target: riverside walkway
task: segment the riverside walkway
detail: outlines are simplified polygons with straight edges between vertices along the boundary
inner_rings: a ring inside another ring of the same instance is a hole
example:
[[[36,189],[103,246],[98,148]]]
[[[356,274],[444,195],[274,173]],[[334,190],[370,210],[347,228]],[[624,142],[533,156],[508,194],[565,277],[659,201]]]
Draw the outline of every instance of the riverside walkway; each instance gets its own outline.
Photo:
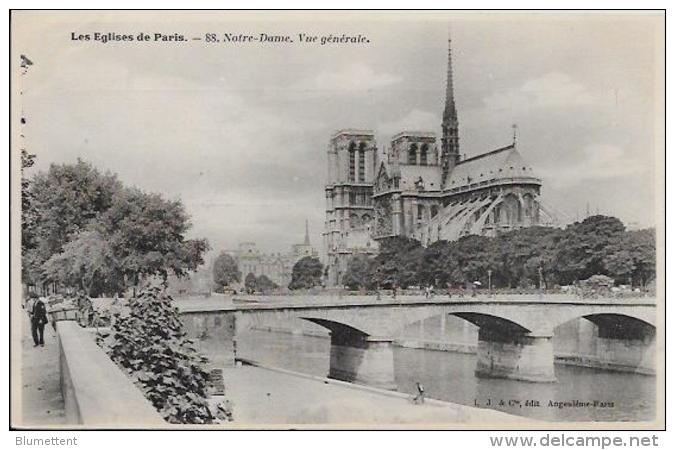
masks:
[[[58,345],[56,337],[56,333],[51,324],[46,325],[44,332],[45,347],[33,347],[30,323],[26,313],[21,310],[21,361],[12,364],[19,364],[21,368],[21,416],[21,423],[16,425],[21,428],[47,428],[66,424],[64,403],[60,388],[59,359]]]
[[[407,394],[389,391],[258,365],[244,365],[240,367],[226,369],[223,374],[226,388],[226,397],[234,403],[234,422],[220,426],[233,427],[243,426],[247,428],[254,426],[287,428],[294,425],[303,428],[310,428],[314,425],[321,428],[328,424],[337,428],[403,428],[412,424],[440,428],[477,428],[492,424],[506,425],[511,427],[526,426],[528,419],[496,411],[465,406],[427,398],[424,404],[413,404]]]
[[[408,395],[272,368],[260,367],[248,364],[223,370],[227,396],[234,404],[234,422],[212,426],[216,428],[287,428],[294,425],[304,428],[325,428],[326,424],[340,428],[394,428],[412,424],[450,428],[477,427],[484,423],[517,424],[526,423],[524,419],[495,411],[480,409],[429,399],[422,405],[412,405]],[[20,423],[13,424],[18,428],[56,428],[67,425],[63,398],[60,390],[59,358],[56,334],[50,324],[45,329],[45,347],[33,347],[29,321],[22,310],[21,325],[21,361],[14,362],[22,366],[21,404]],[[220,401],[215,396],[212,401]]]

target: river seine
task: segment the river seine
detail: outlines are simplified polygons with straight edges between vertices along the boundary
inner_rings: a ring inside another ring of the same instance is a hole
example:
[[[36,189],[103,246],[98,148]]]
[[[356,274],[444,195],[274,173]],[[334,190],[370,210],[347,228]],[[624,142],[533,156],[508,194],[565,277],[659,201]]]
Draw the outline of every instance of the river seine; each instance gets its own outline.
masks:
[[[604,371],[555,364],[557,383],[532,383],[500,379],[477,378],[474,374],[476,355],[394,347],[394,364],[395,378],[399,392],[412,393],[416,392],[415,382],[421,382],[428,397],[471,406],[495,409],[512,414],[554,421],[648,421],[654,419],[656,378],[652,376]],[[237,340],[237,355],[268,365],[319,376],[327,376],[329,369],[330,340],[325,338],[283,333],[250,330],[239,334]]]

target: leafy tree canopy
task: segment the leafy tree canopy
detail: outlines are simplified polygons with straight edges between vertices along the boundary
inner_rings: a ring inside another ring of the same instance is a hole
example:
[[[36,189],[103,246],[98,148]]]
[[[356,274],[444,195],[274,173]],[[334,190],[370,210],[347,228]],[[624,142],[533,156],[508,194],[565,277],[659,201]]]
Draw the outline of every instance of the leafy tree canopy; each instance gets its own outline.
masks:
[[[256,290],[257,282],[257,278],[254,273],[248,273],[246,277],[245,276],[244,285],[248,292],[253,292]]]
[[[401,287],[406,287],[417,282],[416,276],[424,250],[419,241],[411,238],[396,236],[387,238],[381,241],[380,252],[374,259],[371,269],[371,274],[374,284],[383,287],[391,287],[395,285]]]
[[[348,262],[347,269],[344,275],[343,274],[342,284],[346,286],[350,289],[355,290],[362,288],[371,288],[375,287],[371,281],[370,275],[371,271],[372,259],[365,255],[354,255]]]
[[[125,278],[135,285],[143,278],[154,275],[158,275],[166,279],[170,272],[180,277],[195,269],[203,263],[203,254],[208,248],[208,242],[203,239],[186,240],[184,236],[190,226],[189,219],[181,202],[165,200],[158,194],[148,194],[136,189],[124,189],[114,196],[111,206],[101,217],[97,228],[103,232],[118,260],[120,268]]]
[[[558,244],[557,253],[557,260],[559,267],[560,281],[565,284],[581,279],[585,279],[596,274],[608,274],[603,262],[607,256],[607,251],[617,240],[622,238],[625,231],[625,227],[618,218],[596,215],[587,218],[581,222],[573,223],[566,228]]]
[[[256,278],[256,290],[263,292],[270,291],[275,289],[279,286],[274,282],[266,275],[263,274]]]
[[[232,283],[240,281],[242,275],[234,258],[229,254],[225,252],[221,252],[215,260],[213,264],[213,280],[219,287],[228,286]]]
[[[42,278],[66,286],[76,287],[80,290],[86,292],[89,296],[96,297],[108,292],[118,292],[124,289],[124,281],[118,269],[117,261],[110,246],[101,234],[95,231],[82,231],[73,240],[64,245],[62,252],[53,255],[42,265]]]
[[[425,248],[416,240],[402,237],[394,237],[381,240],[381,252],[366,266],[363,260],[351,259],[343,283],[349,286],[391,287],[395,285],[402,287],[414,285],[457,286],[479,281],[482,286],[503,287],[551,287],[557,284],[570,284],[597,275],[606,275],[620,283],[644,285],[655,278],[656,243],[654,229],[627,231],[621,221],[613,217],[593,216],[562,229],[545,227],[530,227],[501,234],[496,237],[470,235],[453,242],[437,241]]]
[[[307,256],[297,261],[293,267],[292,272],[292,278],[288,288],[293,290],[298,289],[307,289],[321,285],[321,279],[323,271],[323,266],[318,258]]]
[[[99,215],[110,207],[113,197],[122,187],[115,176],[108,173],[102,174],[90,164],[78,159],[75,164],[52,164],[47,171],[35,174],[30,180],[23,198],[29,201],[23,213],[25,225],[22,230],[23,254],[23,280],[28,284],[39,284],[45,282],[41,277],[41,269],[43,264],[54,255],[61,252],[63,247],[97,219]]]
[[[114,175],[101,173],[88,163],[78,160],[76,164],[51,165],[48,171],[36,174],[30,182],[32,219],[34,223],[28,240],[32,245],[23,255],[24,281],[28,284],[56,283],[67,286],[88,289],[94,293],[120,293],[130,286],[136,286],[142,279],[157,275],[166,279],[170,273],[182,277],[203,263],[203,254],[209,248],[205,239],[188,240],[184,237],[191,224],[181,202],[166,200],[159,194],[149,194],[134,188],[124,188]]]

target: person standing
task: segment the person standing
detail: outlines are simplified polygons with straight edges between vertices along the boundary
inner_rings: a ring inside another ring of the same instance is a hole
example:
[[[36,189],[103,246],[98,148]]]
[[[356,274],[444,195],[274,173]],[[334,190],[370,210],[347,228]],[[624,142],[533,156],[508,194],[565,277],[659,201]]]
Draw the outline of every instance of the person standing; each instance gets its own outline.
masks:
[[[424,404],[425,394],[424,388],[420,382],[416,382],[417,395],[413,398],[413,403],[418,404]]]
[[[31,329],[34,342],[34,347],[40,346],[44,347],[44,328],[48,321],[46,307],[45,303],[39,298],[38,298],[29,303],[28,311],[31,319]]]

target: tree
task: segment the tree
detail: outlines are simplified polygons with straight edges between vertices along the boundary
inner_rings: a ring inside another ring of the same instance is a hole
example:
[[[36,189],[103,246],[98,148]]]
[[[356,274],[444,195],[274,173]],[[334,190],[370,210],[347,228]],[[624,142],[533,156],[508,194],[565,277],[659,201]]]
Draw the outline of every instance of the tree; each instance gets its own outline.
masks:
[[[488,281],[488,270],[494,270],[500,266],[497,256],[497,252],[494,246],[494,239],[488,237],[475,235],[470,235],[461,238],[453,244],[453,254],[456,259],[457,266],[457,270],[452,277],[454,282],[465,283],[463,284],[479,281],[487,287]]]
[[[90,164],[78,159],[77,163],[60,165],[52,164],[46,172],[39,172],[30,179],[24,198],[27,202],[23,217],[25,225],[22,229],[22,276],[25,283],[31,285],[42,283],[40,275],[42,266],[52,256],[61,252],[63,246],[88,227],[105,211],[111,206],[113,197],[122,187],[114,174],[102,174]]]
[[[619,282],[632,284],[632,275],[636,268],[633,260],[633,256],[630,250],[626,248],[623,242],[619,244],[604,257],[604,265],[609,273]]]
[[[229,254],[222,251],[213,263],[213,281],[221,288],[225,286],[229,286],[231,283],[240,281],[242,275],[239,269],[236,260]]]
[[[125,287],[117,261],[108,243],[101,234],[95,231],[83,231],[72,241],[64,245],[62,252],[54,255],[42,265],[42,275],[43,279],[66,286],[74,287],[92,297],[97,297],[106,293],[115,293],[122,292]]]
[[[419,266],[424,250],[419,241],[411,238],[396,236],[382,239],[380,246],[380,253],[375,257],[371,266],[370,276],[376,286],[389,287],[395,285],[404,288],[418,282],[418,272]]]
[[[158,275],[166,279],[170,273],[182,277],[203,263],[203,254],[209,248],[205,239],[186,240],[184,236],[191,225],[181,201],[167,201],[157,194],[148,194],[134,188],[126,188],[110,173],[102,174],[90,164],[79,160],[75,164],[51,165],[48,171],[38,173],[31,179],[29,212],[33,225],[25,234],[26,247],[22,253],[22,274],[24,282],[29,285],[61,284],[107,294],[120,293],[130,286],[136,286],[142,278]]]
[[[35,161],[35,154],[29,154],[24,148],[21,152],[21,198],[22,250],[22,254],[34,246],[34,228],[36,224],[34,210],[32,207],[32,201],[33,195],[30,188],[31,184],[30,179],[26,177],[25,170],[33,166]]]
[[[361,288],[368,288],[373,287],[373,283],[370,272],[372,261],[367,255],[355,255],[350,258],[347,265],[347,269],[344,275],[343,274],[342,284],[353,290],[357,290]]]
[[[603,261],[608,273],[620,282],[643,286],[656,277],[656,239],[654,228],[627,232],[619,236],[617,240],[606,249],[605,256]]]
[[[634,284],[640,283],[643,287],[656,278],[656,234],[654,228],[647,229],[628,232],[626,237],[629,243],[632,252],[634,268],[632,275],[632,280]]]
[[[208,242],[204,239],[185,240],[184,236],[191,225],[182,203],[177,200],[171,201],[163,199],[161,195],[145,193],[135,188],[121,190],[113,197],[111,206],[102,214],[96,227],[106,238],[116,258],[123,277],[129,286],[137,286],[140,280],[157,275],[166,280],[170,272],[180,278],[203,263],[203,253],[208,250]]]
[[[292,278],[289,287],[291,290],[300,289],[306,289],[321,285],[321,279],[323,271],[323,266],[318,258],[306,256],[296,262],[293,267],[292,272]]]
[[[567,227],[558,242],[557,259],[559,276],[562,283],[568,284],[581,279],[586,279],[595,274],[608,274],[604,263],[608,248],[614,244],[626,230],[620,219],[599,215],[587,217],[584,221],[572,224]]]
[[[380,244],[380,253],[366,265],[365,260],[353,257],[343,278],[343,283],[353,289],[363,286],[404,287],[414,284],[433,285],[460,284],[478,281],[486,287],[490,282],[493,287],[526,287],[537,286],[548,288],[557,283],[569,283],[598,275],[608,275],[620,281],[643,285],[654,279],[656,270],[656,243],[654,229],[627,232],[621,221],[613,217],[593,216],[579,223],[570,224],[565,230],[547,227],[530,227],[504,233],[494,237],[470,235],[453,242],[437,241],[424,248],[414,239],[399,236],[383,239]],[[362,276],[367,270],[368,276]]]
[[[206,424],[215,422],[207,398],[207,391],[209,376],[204,367],[208,360],[197,352],[191,340],[187,339],[178,311],[173,304],[172,298],[156,286],[144,290],[129,301],[130,314],[125,317],[118,317],[113,326],[111,336],[102,343],[113,361],[130,372],[131,377],[152,404],[168,422],[186,424]]]
[[[438,285],[443,286],[453,283],[453,274],[458,273],[457,259],[453,253],[453,243],[442,240],[433,243],[424,249],[420,262],[418,272],[418,278],[420,282],[425,285]]]
[[[495,249],[498,255],[499,266],[494,273],[493,286],[503,285],[509,287],[539,285],[539,271],[541,270],[543,281],[553,278],[551,272],[555,270],[555,244],[560,235],[557,229],[545,227],[530,227],[505,233],[497,237],[495,243]]]
[[[249,293],[251,293],[255,292],[257,285],[257,279],[254,273],[248,273],[246,277],[245,278],[244,285],[246,289]]]
[[[263,274],[256,278],[256,287],[255,285],[256,290],[263,292],[270,291],[278,288],[278,285],[274,282],[266,275]]]
[[[540,271],[543,284],[540,288],[549,288],[560,281],[558,273],[559,264],[557,251],[559,242],[563,235],[563,231],[556,228],[546,228],[540,227],[541,233],[538,238],[537,243],[537,252],[526,260],[524,264],[525,266],[524,271],[531,280],[538,279]]]

